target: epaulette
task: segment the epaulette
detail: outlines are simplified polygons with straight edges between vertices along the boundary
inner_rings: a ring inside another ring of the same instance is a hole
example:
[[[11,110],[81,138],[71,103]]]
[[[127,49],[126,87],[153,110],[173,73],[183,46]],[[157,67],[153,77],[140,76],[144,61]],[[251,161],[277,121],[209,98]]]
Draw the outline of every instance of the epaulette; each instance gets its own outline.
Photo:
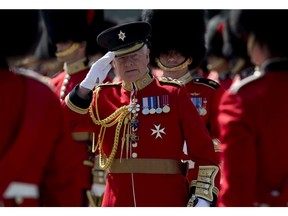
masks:
[[[164,83],[173,84],[179,86],[183,86],[184,84],[180,81],[176,79],[174,79],[170,77],[157,77],[157,79],[158,79],[160,83]]]
[[[236,93],[240,90],[239,89],[248,84],[254,81],[259,79],[259,78],[263,77],[265,73],[263,73],[259,71],[255,71],[254,74],[247,77],[243,79],[238,82],[235,83],[231,86],[229,91],[234,92],[232,93]]]
[[[38,73],[32,70],[28,69],[20,68],[16,68],[18,69],[14,69],[13,72],[27,77],[31,78],[40,82],[46,85],[51,88],[52,86],[50,84],[50,80],[51,78]]]
[[[201,84],[207,86],[211,88],[216,89],[220,87],[220,84],[215,81],[211,80],[212,79],[202,78],[197,78],[193,79],[193,82],[196,84]]]

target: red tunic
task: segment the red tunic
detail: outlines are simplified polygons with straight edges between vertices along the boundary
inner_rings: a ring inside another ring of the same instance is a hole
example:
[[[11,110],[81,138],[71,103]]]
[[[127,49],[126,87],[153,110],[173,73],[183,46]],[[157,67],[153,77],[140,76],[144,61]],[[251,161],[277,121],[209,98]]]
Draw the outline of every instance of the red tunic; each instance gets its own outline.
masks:
[[[223,182],[221,188],[219,206],[288,206],[288,179],[287,152],[288,148],[287,143],[288,102],[286,97],[288,78],[288,62],[270,64],[262,75],[256,74],[250,76],[243,80],[229,92],[225,93],[221,102],[219,114],[219,119],[222,143],[223,147]]]
[[[80,166],[80,171],[79,175],[82,178],[78,178],[79,184],[83,190],[81,195],[83,202],[83,206],[87,206],[89,205],[86,194],[86,191],[91,189],[92,179],[92,172],[91,168],[92,168],[94,159],[93,155],[91,151],[91,135],[87,132],[83,132],[81,133],[72,133],[72,138],[73,136],[75,142],[78,143],[77,147],[78,157],[73,159],[78,161],[78,165]],[[63,68],[67,69],[63,71],[55,77],[51,79],[51,83],[57,96],[60,98],[61,102],[71,90],[78,84],[82,82],[85,78],[90,68],[84,64],[85,59],[81,59],[81,60],[69,65]],[[106,82],[110,81],[109,76],[103,81]]]
[[[77,157],[70,159],[77,161],[78,166],[80,167],[79,171],[79,175],[82,178],[77,178],[79,185],[82,189],[82,191],[80,195],[82,199],[83,206],[88,206],[88,202],[86,194],[86,190],[90,190],[92,182],[91,170],[93,163],[93,158],[91,154],[91,141],[89,138],[89,132],[84,133],[72,133],[74,140],[77,144],[77,153],[78,151]],[[76,62],[70,66],[66,67],[66,71],[63,71],[55,77],[51,79],[51,83],[57,96],[60,98],[61,102],[69,92],[86,77],[87,72],[88,74],[89,68],[84,64],[85,58],[80,61]]]
[[[215,141],[214,148],[218,158],[218,162],[220,165],[220,157],[219,152],[220,154],[219,142],[220,144],[219,137],[219,130],[217,118],[218,114],[218,107],[222,96],[225,91],[225,89],[219,85],[219,84],[212,80],[203,78],[196,78],[194,79],[188,74],[179,79],[179,80],[183,82],[186,86],[188,93],[200,116],[204,124],[208,130],[212,139]],[[188,175],[189,181],[192,181],[197,175],[193,169],[193,165],[190,161],[190,166],[188,171]],[[184,159],[187,160],[187,156],[184,155]]]
[[[119,158],[131,160],[136,159],[174,159],[178,161],[182,160],[182,152],[184,140],[187,140],[188,151],[189,157],[195,161],[197,165],[196,169],[202,165],[208,165],[217,166],[217,159],[214,153],[213,145],[209,135],[203,125],[197,111],[189,98],[185,87],[172,83],[160,82],[156,79],[151,79],[148,83],[148,73],[141,81],[140,79],[138,85],[146,85],[140,88],[136,85],[138,89],[136,97],[140,106],[137,118],[139,122],[136,133],[139,138],[134,146],[127,147],[124,143],[122,152],[121,150],[122,144],[121,140],[123,133],[123,126],[120,132],[118,149],[117,149],[114,160]],[[118,174],[109,172],[102,205],[103,206],[186,206],[188,201],[189,185],[186,176],[179,174],[162,174],[124,173]],[[130,90],[120,84],[102,85],[99,94],[97,109],[101,120],[109,116],[119,108],[130,103]],[[75,94],[70,94],[63,106],[72,127],[77,131],[89,130],[98,134],[100,127],[95,125],[91,119],[89,112],[85,115],[85,109],[80,109],[80,102],[75,109]],[[103,150],[109,157],[114,142],[116,125],[107,128],[103,142]],[[161,113],[148,114],[144,114],[147,107],[150,109],[159,107],[163,109]],[[95,94],[93,94],[92,110],[95,115]],[[163,106],[169,104],[170,111],[165,114]],[[215,184],[219,186],[219,176],[217,175],[215,179]],[[74,106],[70,107],[73,101]]]
[[[65,128],[59,101],[48,87],[34,78],[2,70],[0,73],[1,78],[0,81],[1,103],[0,110],[1,127],[0,146],[0,168],[2,173],[0,176],[0,204],[6,206],[81,206],[81,200],[76,196],[80,190],[75,182],[77,174],[76,164],[70,159],[76,156],[75,146],[70,143],[70,135]],[[13,190],[13,185],[24,186],[17,190]],[[28,189],[27,195],[23,194],[26,189]]]

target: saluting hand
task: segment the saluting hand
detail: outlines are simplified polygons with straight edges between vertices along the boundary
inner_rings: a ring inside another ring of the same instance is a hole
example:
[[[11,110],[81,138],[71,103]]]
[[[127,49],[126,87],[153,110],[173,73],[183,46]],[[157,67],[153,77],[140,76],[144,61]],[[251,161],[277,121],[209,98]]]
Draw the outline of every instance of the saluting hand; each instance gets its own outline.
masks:
[[[98,84],[102,83],[105,79],[106,78],[108,73],[112,67],[111,63],[112,61],[115,57],[115,53],[110,51],[109,51],[101,58],[94,63],[91,67],[85,78],[80,84],[80,86],[90,90],[94,90],[92,89]]]

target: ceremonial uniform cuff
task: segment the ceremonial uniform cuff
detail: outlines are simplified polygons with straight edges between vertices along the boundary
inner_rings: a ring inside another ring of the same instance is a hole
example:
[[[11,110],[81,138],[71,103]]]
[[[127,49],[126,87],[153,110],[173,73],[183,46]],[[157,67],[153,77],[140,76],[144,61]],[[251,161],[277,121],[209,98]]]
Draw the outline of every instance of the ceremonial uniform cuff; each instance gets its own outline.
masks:
[[[194,196],[197,198],[202,198],[210,202],[212,206],[216,206],[217,199],[219,191],[217,187],[215,187],[214,183],[215,177],[217,174],[219,170],[219,168],[215,166],[200,166],[199,168],[198,179],[196,180],[191,181],[190,186],[190,197]],[[191,202],[195,202],[193,198]]]
[[[93,94],[91,90],[88,95],[88,99],[84,99],[78,96],[77,94],[77,90],[79,87],[79,85],[76,85],[73,90],[66,96],[65,101],[68,107],[72,110],[80,114],[86,114],[91,103]]]

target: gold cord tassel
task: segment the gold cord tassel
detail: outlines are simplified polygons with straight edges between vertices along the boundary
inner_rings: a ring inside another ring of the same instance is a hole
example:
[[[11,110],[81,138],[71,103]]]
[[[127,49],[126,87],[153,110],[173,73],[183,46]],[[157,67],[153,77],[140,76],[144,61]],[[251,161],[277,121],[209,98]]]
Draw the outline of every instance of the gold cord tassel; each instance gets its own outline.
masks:
[[[125,126],[126,126],[124,121],[130,112],[128,110],[128,106],[123,106],[118,109],[113,113],[105,119],[101,120],[100,119],[97,107],[98,107],[98,94],[100,90],[100,88],[96,88],[95,92],[94,92],[96,96],[95,100],[95,104],[96,118],[92,110],[92,106],[89,107],[89,110],[90,116],[95,125],[101,125],[100,132],[98,138],[98,140],[96,146],[93,145],[92,151],[95,152],[99,147],[99,163],[101,168],[105,170],[109,169],[111,166],[117,151],[119,141],[120,131],[123,123],[123,121]],[[116,124],[117,124],[115,132],[114,141],[114,142],[111,153],[107,159],[106,164],[104,161],[104,154],[102,146],[103,145],[103,141],[105,136],[106,128],[114,126]],[[125,136],[125,129],[123,133],[123,136]],[[122,141],[123,143],[123,139],[122,137]]]

